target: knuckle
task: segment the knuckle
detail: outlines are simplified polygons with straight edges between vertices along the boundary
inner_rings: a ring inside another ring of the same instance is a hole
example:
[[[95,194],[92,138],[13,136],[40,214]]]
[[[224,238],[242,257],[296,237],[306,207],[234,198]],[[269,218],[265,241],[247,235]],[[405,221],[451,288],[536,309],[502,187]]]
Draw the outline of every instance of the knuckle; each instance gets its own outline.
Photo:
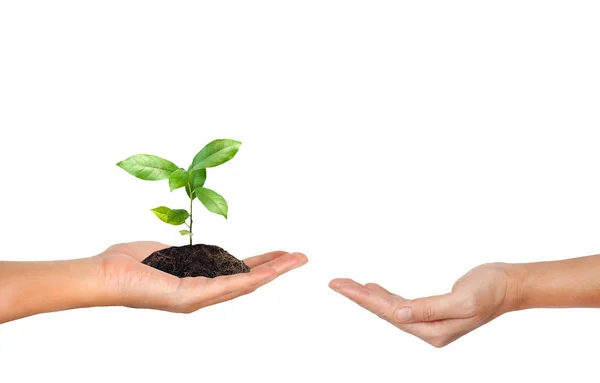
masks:
[[[422,317],[424,321],[431,321],[435,319],[436,318],[436,314],[434,309],[431,305],[427,304],[423,306],[421,311]]]
[[[269,267],[268,271],[269,271],[268,275],[268,279],[271,280],[272,280],[278,277],[279,275],[279,274],[275,268],[271,267]]]
[[[263,277],[265,281],[271,281],[275,279],[279,276],[279,274],[275,268],[271,266],[267,265],[265,265],[261,267],[262,272],[265,274],[261,277]]]

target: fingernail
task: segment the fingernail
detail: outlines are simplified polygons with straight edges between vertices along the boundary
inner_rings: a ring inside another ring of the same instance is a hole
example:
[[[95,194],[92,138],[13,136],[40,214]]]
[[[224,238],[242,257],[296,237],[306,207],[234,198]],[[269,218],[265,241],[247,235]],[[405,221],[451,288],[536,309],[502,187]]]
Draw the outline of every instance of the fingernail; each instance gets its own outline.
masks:
[[[343,282],[339,279],[333,279],[335,280],[331,280],[329,284],[329,287],[337,291],[341,285],[342,283]]]
[[[403,323],[407,323],[411,321],[412,319],[412,309],[409,307],[402,307],[395,311],[395,319],[399,322]]]
[[[298,261],[299,264],[297,265],[300,266],[306,264],[308,261],[308,259],[306,255],[302,253],[296,252],[292,253],[292,255],[294,255]]]

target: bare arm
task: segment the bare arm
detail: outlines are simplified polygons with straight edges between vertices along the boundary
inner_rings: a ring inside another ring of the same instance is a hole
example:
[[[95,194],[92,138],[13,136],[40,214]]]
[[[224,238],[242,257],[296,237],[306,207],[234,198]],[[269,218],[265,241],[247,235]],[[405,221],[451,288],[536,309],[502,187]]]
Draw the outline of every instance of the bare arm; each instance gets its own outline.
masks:
[[[413,299],[407,299],[392,293],[375,283],[360,284],[350,279],[334,279],[330,284],[331,288],[388,321],[405,332],[412,334],[437,347],[442,347],[507,312],[535,308],[547,308],[600,307],[600,255],[591,256],[558,261],[520,264],[495,263],[478,266],[460,278],[454,285],[450,293],[435,296]]]
[[[0,262],[0,323],[2,323],[43,312],[50,312],[81,307],[87,307],[107,302],[101,294],[102,288],[98,263],[91,258],[74,260],[46,262]]]
[[[517,309],[542,308],[570,308],[577,307],[600,308],[600,255],[591,256],[558,261],[521,264],[515,265],[515,276],[518,282],[520,293]]]

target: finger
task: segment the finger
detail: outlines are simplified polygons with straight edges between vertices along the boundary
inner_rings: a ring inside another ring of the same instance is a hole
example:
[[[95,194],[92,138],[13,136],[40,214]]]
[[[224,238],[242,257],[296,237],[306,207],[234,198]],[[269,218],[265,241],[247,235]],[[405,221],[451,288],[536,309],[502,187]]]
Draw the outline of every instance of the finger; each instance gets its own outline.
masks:
[[[395,295],[382,288],[374,288],[371,283],[370,289],[350,279],[334,279],[330,284],[331,288],[358,304],[362,307],[385,319],[394,324],[403,323],[410,323],[410,321],[398,321],[395,313],[400,308],[405,308],[411,301]]]
[[[404,305],[397,308],[395,314],[396,320],[402,323],[429,322],[447,319],[465,319],[473,316],[466,306],[466,300],[460,294],[454,293],[447,294],[411,300]]]
[[[276,251],[270,252],[265,254],[251,257],[244,259],[243,261],[249,268],[253,268],[276,259],[288,253],[284,251]]]
[[[258,281],[258,282],[240,289],[224,294],[214,296],[207,300],[203,300],[195,304],[190,311],[195,311],[201,308],[228,301],[253,292],[260,287],[274,279],[275,278],[271,278],[266,281]],[[280,275],[290,270],[299,266],[287,266],[281,262],[272,261],[264,265],[264,269],[269,268],[274,269],[277,275],[275,277]],[[308,260],[304,254],[295,253],[296,257],[300,259],[300,266],[306,263]],[[227,279],[230,277],[218,277],[214,279]],[[255,270],[263,268],[263,266],[258,266]],[[283,255],[293,255],[288,253]],[[240,276],[239,275],[231,276],[232,277]]]
[[[385,294],[396,295],[392,293],[378,284],[374,283],[368,283],[364,285],[367,289],[377,292]]]
[[[436,321],[424,322],[402,322],[397,320],[396,313],[398,309],[412,302],[389,292],[380,286],[373,284],[369,284],[370,289],[350,279],[335,279],[330,284],[331,288],[350,299],[356,303],[394,325],[403,331],[413,335],[436,347],[442,347],[457,339],[470,331],[475,327],[472,322],[474,318],[466,319],[448,319]]]
[[[370,289],[350,279],[335,279],[330,282],[329,286],[335,291],[356,303],[360,306],[373,313],[385,320],[397,326],[402,330],[411,334],[415,335],[414,324],[406,324],[398,326],[394,319],[394,311],[399,299],[403,304],[407,301],[402,298],[397,298],[386,290],[382,288],[378,288],[370,284]]]
[[[445,319],[462,319],[469,318],[473,314],[466,309],[465,299],[457,293],[453,293],[411,300],[407,300],[390,292],[377,284],[373,283],[369,283],[364,287],[370,290],[382,294],[388,294],[401,299],[395,301],[401,305],[395,309],[394,318],[397,322],[402,323],[430,322]]]
[[[199,299],[203,302],[208,302],[220,297],[235,293],[258,288],[285,273],[306,264],[308,261],[307,257],[301,253],[290,253],[282,256],[274,260],[254,268],[248,273],[216,277],[202,283],[199,289],[192,289],[191,294]]]
[[[247,295],[257,290],[259,288],[257,287],[254,287],[243,290],[240,290],[232,293],[226,294],[222,296],[217,297],[209,301],[206,302],[201,306],[197,308],[205,307],[221,303],[235,299],[245,295]]]
[[[380,317],[387,320],[391,320],[393,316],[394,303],[392,297],[386,293],[382,294],[369,289],[362,285],[350,279],[335,279],[331,281],[329,286],[335,291],[339,293]]]
[[[248,273],[218,277],[213,279],[214,285],[214,289],[220,293],[217,295],[222,295],[236,291],[246,289],[252,287],[258,287],[268,282],[285,273],[301,266],[308,262],[306,255],[299,253],[287,253],[269,262],[263,264],[254,268]]]

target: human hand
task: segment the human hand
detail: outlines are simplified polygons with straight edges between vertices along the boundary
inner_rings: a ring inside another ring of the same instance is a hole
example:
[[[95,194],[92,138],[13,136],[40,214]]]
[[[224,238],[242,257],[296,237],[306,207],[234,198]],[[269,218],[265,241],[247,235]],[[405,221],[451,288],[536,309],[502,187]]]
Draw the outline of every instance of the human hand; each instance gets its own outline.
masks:
[[[443,347],[503,314],[518,309],[519,301],[519,286],[514,265],[494,263],[479,266],[468,272],[455,283],[451,293],[410,300],[394,294],[375,283],[360,284],[350,279],[333,279],[330,284],[331,288],[404,331],[416,336],[435,347]]]
[[[143,264],[140,262],[152,253],[169,246],[155,242],[132,242],[112,246],[96,257],[100,264],[100,272],[105,290],[104,299],[106,299],[105,305],[119,305],[138,308],[148,308],[183,313],[190,313],[204,307],[230,300],[249,293],[289,271],[307,263],[308,259],[304,254],[279,251],[264,254],[243,260],[252,270],[248,273],[212,278],[197,277],[179,278]]]
[[[0,324],[36,314],[96,306],[122,306],[157,309],[175,312],[189,313],[204,307],[229,300],[251,292],[281,275],[308,262],[305,254],[279,251],[249,258],[243,261],[252,269],[249,273],[218,277],[212,279],[201,277],[181,279],[141,263],[151,253],[169,246],[155,242],[135,242],[112,246],[95,257],[56,261],[28,262],[0,262]]]

